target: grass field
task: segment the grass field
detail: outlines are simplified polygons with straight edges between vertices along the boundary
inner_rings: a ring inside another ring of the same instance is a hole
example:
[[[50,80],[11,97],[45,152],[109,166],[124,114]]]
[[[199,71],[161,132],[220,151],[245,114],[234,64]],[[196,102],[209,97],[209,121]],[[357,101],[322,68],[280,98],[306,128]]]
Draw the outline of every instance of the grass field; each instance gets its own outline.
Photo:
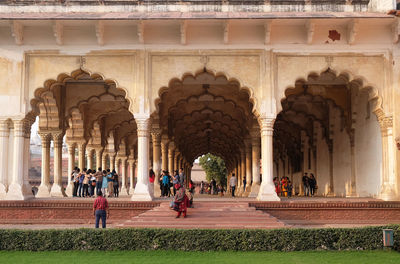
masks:
[[[0,251],[0,263],[30,264],[37,263],[43,264],[52,263],[61,264],[88,263],[92,264],[103,263],[111,264],[116,263],[120,264],[127,263],[144,264],[142,263],[163,264],[173,263],[176,264],[217,263],[228,263],[226,264],[245,263],[254,264],[261,263],[265,264],[272,263],[308,264],[333,263],[370,264],[385,263],[400,263],[400,253],[392,251],[341,251],[299,252],[189,252],[167,251],[116,251],[112,252],[92,251],[71,251],[49,252],[13,252]]]

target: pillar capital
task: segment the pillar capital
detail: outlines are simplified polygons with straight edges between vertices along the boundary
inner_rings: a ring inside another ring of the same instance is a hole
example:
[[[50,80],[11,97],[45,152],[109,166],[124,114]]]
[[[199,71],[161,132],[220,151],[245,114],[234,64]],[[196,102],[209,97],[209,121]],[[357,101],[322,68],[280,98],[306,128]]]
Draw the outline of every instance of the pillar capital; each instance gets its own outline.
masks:
[[[171,152],[175,150],[175,143],[172,141],[170,141],[168,145],[169,152],[170,150]]]
[[[20,120],[13,120],[14,128],[14,136],[17,137],[30,137],[30,125],[28,121],[24,119]]]
[[[50,146],[51,136],[52,135],[48,132],[43,131],[39,131],[38,133],[41,139],[42,148],[46,148]]]
[[[134,116],[137,126],[137,136],[140,137],[148,137],[149,135],[150,126],[151,122],[150,116],[146,114],[139,114],[141,115],[136,115]]]
[[[54,142],[54,146],[55,148],[59,147],[63,147],[62,146],[63,141],[64,133],[63,131],[54,131],[50,134],[52,134],[52,137]]]
[[[152,128],[150,131],[152,138],[153,142],[155,142],[160,143],[161,141],[161,136],[162,130],[158,128]]]
[[[260,125],[261,135],[264,136],[272,136],[273,134],[273,128],[275,120],[275,117],[271,117],[273,116],[269,117],[260,117]]]
[[[9,123],[5,120],[0,120],[0,137],[9,137],[10,132],[9,127]]]

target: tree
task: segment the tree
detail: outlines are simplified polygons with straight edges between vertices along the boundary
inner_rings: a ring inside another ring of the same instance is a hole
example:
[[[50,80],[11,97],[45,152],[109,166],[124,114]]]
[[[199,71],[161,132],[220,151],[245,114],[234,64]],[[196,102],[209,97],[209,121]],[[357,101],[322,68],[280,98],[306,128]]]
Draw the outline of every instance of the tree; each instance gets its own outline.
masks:
[[[216,184],[221,184],[222,186],[226,186],[227,177],[227,171],[226,166],[224,160],[219,157],[209,153],[200,158],[199,163],[205,171],[206,173],[206,180],[210,182],[213,178],[218,183]]]

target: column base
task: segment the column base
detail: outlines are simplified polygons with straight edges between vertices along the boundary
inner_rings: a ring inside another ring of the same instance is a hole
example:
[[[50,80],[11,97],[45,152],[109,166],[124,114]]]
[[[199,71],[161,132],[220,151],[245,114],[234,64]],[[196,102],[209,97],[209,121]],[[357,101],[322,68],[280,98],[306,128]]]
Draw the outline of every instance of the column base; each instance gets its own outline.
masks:
[[[256,198],[258,195],[260,188],[260,184],[254,184],[251,186],[251,190],[248,197],[251,198]]]
[[[123,196],[128,196],[129,194],[128,189],[124,186],[123,185],[120,191],[120,195]]]
[[[2,200],[6,198],[7,190],[6,191],[6,186],[4,184],[0,184],[0,200]]]
[[[384,184],[382,187],[381,191],[378,197],[383,200],[388,201],[396,200],[397,196],[393,188],[388,184]]]
[[[38,191],[35,197],[38,198],[51,197],[50,192],[50,186],[49,186],[42,184],[41,184],[38,189]]]
[[[59,185],[54,183],[51,189],[50,193],[51,197],[66,197],[66,195],[62,186]]]
[[[274,185],[272,184],[263,184],[260,186],[260,190],[259,193],[257,197],[257,200],[262,201],[280,201],[280,199],[277,194],[276,194]]]
[[[5,199],[8,200],[26,200],[34,198],[31,187],[25,184],[22,185],[14,183],[9,186],[7,194]]]
[[[131,198],[132,201],[152,201],[153,199],[153,197],[151,193],[150,194],[149,186],[146,185],[142,183],[137,183],[135,189]]]
[[[160,197],[161,195],[160,185],[158,184],[154,184],[154,197]]]
[[[70,182],[67,187],[65,193],[67,197],[73,197],[73,195],[74,183],[72,182]]]

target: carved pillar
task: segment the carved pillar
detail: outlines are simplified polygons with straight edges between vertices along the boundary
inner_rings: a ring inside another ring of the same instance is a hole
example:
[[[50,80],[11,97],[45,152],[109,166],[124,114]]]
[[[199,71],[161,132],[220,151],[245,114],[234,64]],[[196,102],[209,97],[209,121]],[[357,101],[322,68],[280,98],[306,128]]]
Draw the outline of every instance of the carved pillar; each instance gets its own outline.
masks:
[[[73,190],[74,186],[71,174],[72,174],[73,170],[75,166],[75,143],[72,143],[68,144],[68,176],[67,174],[68,180],[68,185],[66,189],[66,195],[70,197],[74,196],[73,195]]]
[[[56,133],[52,133],[53,137],[54,147],[54,182],[50,192],[51,197],[62,197],[66,196],[64,190],[62,183],[62,152],[63,136],[63,132],[58,132]]]
[[[346,197],[357,197],[356,186],[356,165],[355,146],[355,133],[353,129],[350,134],[350,142],[351,162],[351,179],[349,188],[347,194],[346,192]]]
[[[383,158],[382,156],[383,168],[383,176],[380,194],[379,197],[384,200],[395,200],[397,196],[396,192],[397,186],[394,161],[395,159],[395,142],[393,136],[393,124],[392,117],[382,117],[379,121],[381,127],[382,141],[382,150]]]
[[[120,195],[124,195],[125,196],[129,195],[127,184],[127,167],[126,169],[127,160],[126,158],[122,158],[121,161],[122,168],[121,181],[121,188]]]
[[[274,118],[268,117],[264,117],[260,119],[261,123],[261,146],[262,168],[263,172],[262,177],[262,181],[257,199],[263,201],[280,201],[280,199],[277,195],[275,191],[275,187],[273,181],[273,130]]]
[[[331,197],[335,196],[334,187],[333,169],[333,143],[331,140],[328,144],[329,156],[329,182],[328,191],[326,195],[326,196]]]
[[[93,169],[94,168],[93,165],[93,149],[91,148],[87,148],[87,154],[86,152],[87,158],[87,167],[85,168],[89,169]]]
[[[160,187],[159,178],[161,174],[161,130],[157,129],[153,129],[151,135],[152,135],[153,149],[153,170],[155,174],[154,187],[153,186],[154,192],[154,196],[156,197],[160,197],[161,195]]]
[[[42,150],[41,171],[41,183],[39,187],[37,192],[36,197],[50,197],[50,187],[51,189],[50,182],[50,152],[51,134],[47,132],[39,132],[39,134],[41,138]]]
[[[82,172],[85,167],[85,158],[86,144],[85,142],[81,142],[79,143],[78,144],[78,166]]]
[[[174,169],[174,160],[175,146],[173,141],[169,142],[168,153],[168,170],[172,176]]]
[[[103,170],[102,163],[102,155],[103,149],[101,148],[97,148],[95,149],[96,153],[96,170],[101,167]]]
[[[161,167],[163,171],[166,170],[168,170],[168,147],[169,143],[168,141],[168,137],[162,136],[161,147],[162,163]]]
[[[260,187],[260,144],[259,131],[256,135],[253,134],[251,143],[252,145],[252,175],[253,181],[250,194],[249,197],[257,197]]]
[[[8,167],[9,137],[10,131],[9,132],[9,127],[7,121],[3,120],[1,121],[0,122],[0,199],[4,199],[6,196],[7,189],[8,183],[8,176],[9,172]]]
[[[128,160],[130,169],[130,179],[129,194],[133,194],[135,189],[135,166],[136,168],[135,163],[136,163],[134,159],[130,160]]]
[[[108,169],[107,166],[107,158],[108,154],[103,152],[102,154],[101,161],[101,166],[103,170],[107,170]]]
[[[32,193],[32,189],[28,182],[27,176],[28,176],[29,149],[30,127],[26,120],[15,120],[14,123],[13,162],[11,174],[12,172],[12,180],[9,186],[8,191],[6,197],[7,200],[23,200],[28,199],[33,197]]]
[[[137,159],[138,163],[138,170],[137,181],[136,185],[135,190],[132,196],[132,200],[137,201],[150,201],[153,199],[153,195],[150,191],[149,186],[149,174],[148,176],[149,168],[148,164],[149,162],[149,133],[150,117],[147,115],[143,115],[139,116],[134,116],[137,124],[138,146],[138,155]]]
[[[242,196],[244,193],[244,188],[243,179],[246,179],[246,156],[245,149],[243,148],[240,153],[240,181],[238,185],[238,196]],[[247,187],[247,182],[246,185]]]
[[[110,169],[111,171],[115,170],[116,160],[116,158],[115,153],[111,153],[109,154],[110,162]]]

